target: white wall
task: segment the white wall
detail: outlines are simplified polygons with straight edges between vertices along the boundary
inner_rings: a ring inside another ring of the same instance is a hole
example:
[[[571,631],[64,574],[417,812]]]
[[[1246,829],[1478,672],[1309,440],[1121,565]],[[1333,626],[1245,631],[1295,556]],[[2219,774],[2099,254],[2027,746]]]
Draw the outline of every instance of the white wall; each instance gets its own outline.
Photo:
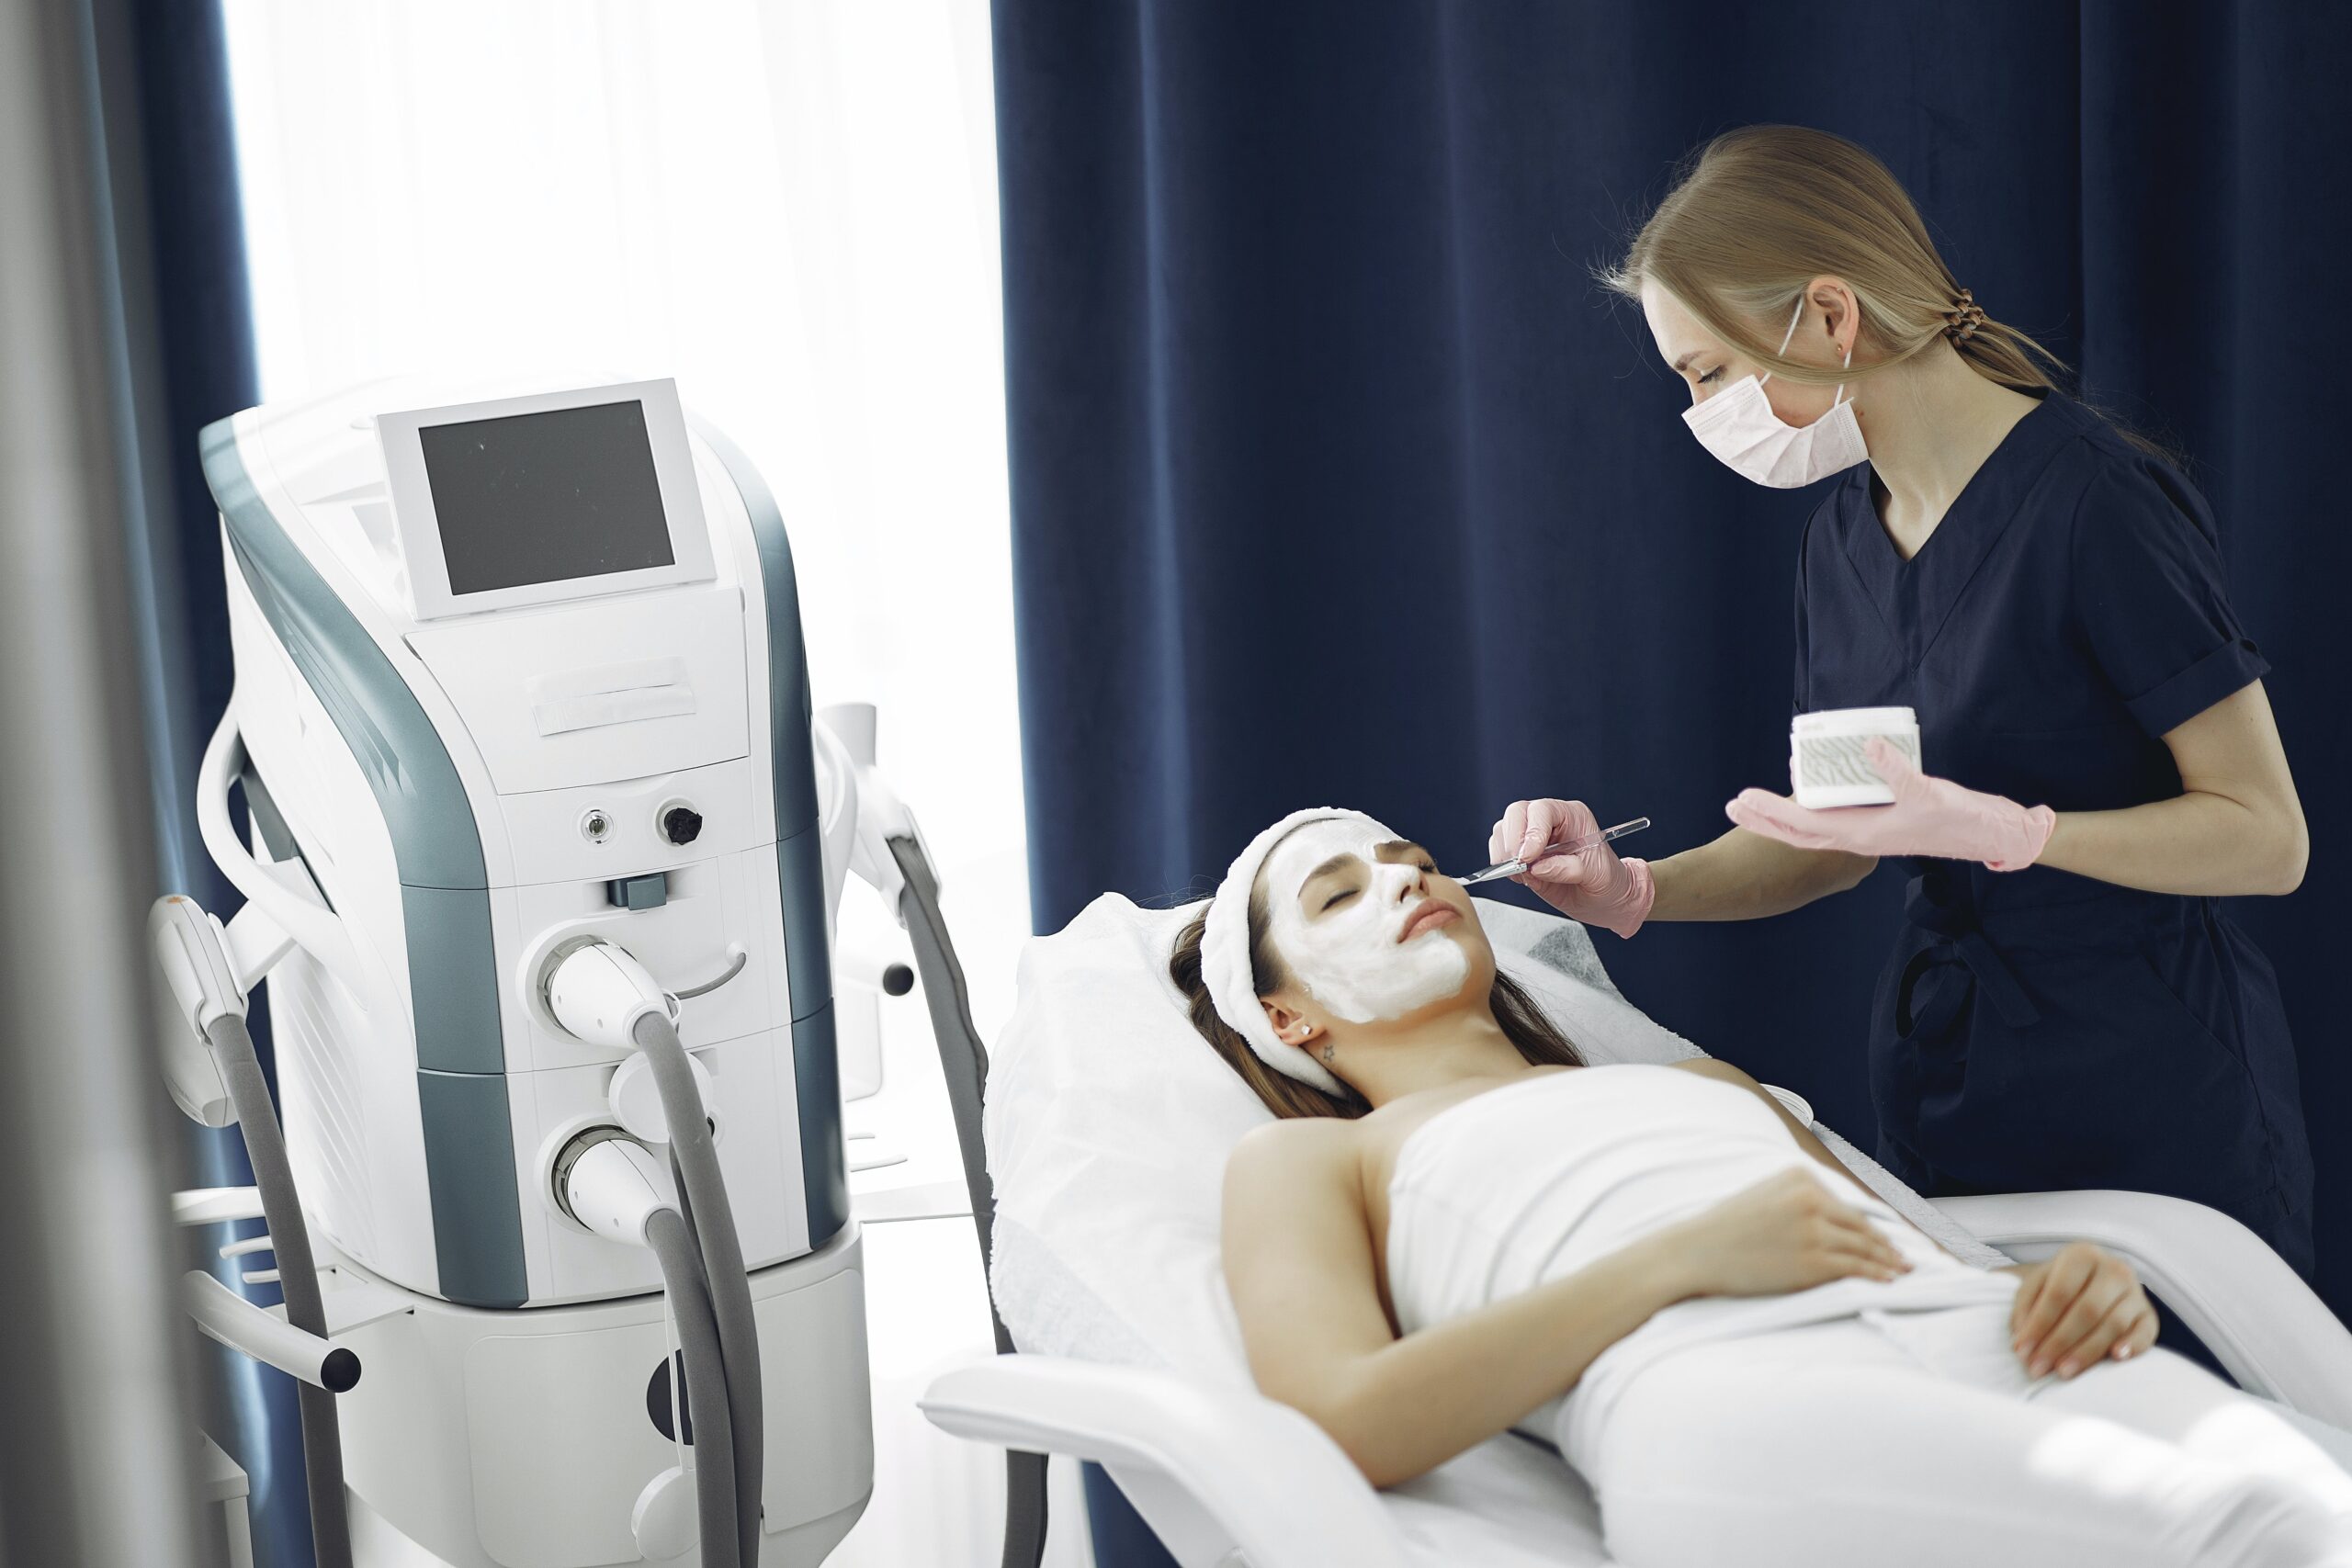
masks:
[[[676,377],[685,400],[743,444],[777,493],[794,543],[816,700],[878,703],[881,763],[925,824],[984,1035],[1010,1016],[1014,958],[1028,920],[1012,629],[993,123],[986,0],[225,0],[264,392],[272,400],[423,367]],[[837,1562],[995,1562],[996,1461],[922,1425],[910,1402],[933,1366],[987,1349],[987,1316],[969,1230],[931,1221],[872,1236],[880,1470],[873,1509]],[[860,1188],[955,1171],[937,1097],[916,1095],[927,1120],[896,1132],[923,1146],[900,1172],[867,1172]],[[893,1073],[929,1068],[927,1036],[912,1000],[891,1020]],[[844,936],[879,925],[872,910],[844,919]]]

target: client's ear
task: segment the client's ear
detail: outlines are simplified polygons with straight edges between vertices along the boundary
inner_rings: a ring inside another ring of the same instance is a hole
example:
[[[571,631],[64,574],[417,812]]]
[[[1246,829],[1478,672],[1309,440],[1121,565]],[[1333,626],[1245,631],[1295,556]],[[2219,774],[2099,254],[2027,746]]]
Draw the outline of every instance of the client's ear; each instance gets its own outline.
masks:
[[[1276,1035],[1286,1043],[1304,1046],[1314,1033],[1314,1024],[1302,1012],[1275,998],[1261,998],[1261,1003]]]

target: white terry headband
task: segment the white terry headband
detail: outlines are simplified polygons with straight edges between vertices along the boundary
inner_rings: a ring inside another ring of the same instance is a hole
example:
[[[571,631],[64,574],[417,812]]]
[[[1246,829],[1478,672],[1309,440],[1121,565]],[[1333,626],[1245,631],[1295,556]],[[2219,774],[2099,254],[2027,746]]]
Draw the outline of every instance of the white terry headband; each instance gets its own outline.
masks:
[[[1201,945],[1203,980],[1210,1001],[1222,1020],[1242,1038],[1260,1059],[1276,1070],[1337,1098],[1348,1095],[1344,1086],[1302,1047],[1283,1042],[1275,1032],[1257,995],[1250,956],[1249,905],[1261,868],[1277,843],[1293,829],[1309,822],[1336,819],[1359,820],[1385,834],[1389,830],[1363,812],[1321,807],[1294,812],[1260,832],[1232,863],[1205,915]]]

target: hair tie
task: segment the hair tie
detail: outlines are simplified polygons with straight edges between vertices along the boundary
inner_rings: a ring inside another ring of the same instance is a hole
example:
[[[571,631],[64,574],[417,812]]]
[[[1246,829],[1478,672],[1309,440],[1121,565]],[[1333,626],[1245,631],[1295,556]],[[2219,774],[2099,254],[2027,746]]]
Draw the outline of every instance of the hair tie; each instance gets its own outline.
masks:
[[[1964,344],[1986,321],[1985,311],[1973,301],[1972,290],[1962,288],[1952,299],[1953,309],[1941,314],[1945,321],[1944,335],[1957,344]]]

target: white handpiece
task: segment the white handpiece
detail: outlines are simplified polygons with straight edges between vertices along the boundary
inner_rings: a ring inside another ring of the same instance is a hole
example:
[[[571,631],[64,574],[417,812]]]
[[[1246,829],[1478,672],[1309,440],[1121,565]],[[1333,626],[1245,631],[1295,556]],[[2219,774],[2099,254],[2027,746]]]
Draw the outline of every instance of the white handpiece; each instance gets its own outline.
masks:
[[[199,765],[197,813],[200,837],[222,874],[290,939],[342,982],[356,1006],[368,1012],[386,1004],[387,985],[380,974],[380,961],[363,960],[345,927],[307,875],[279,874],[278,869],[257,861],[242,841],[231,820],[227,805],[230,784],[248,762],[233,706],[216,728]]]
[[[559,950],[544,983],[543,997],[552,1016],[566,1032],[587,1043],[633,1049],[633,1031],[639,1020],[650,1013],[665,1014],[674,1024],[680,1010],[641,963],[624,950],[609,942],[591,939]]]
[[[815,729],[821,771],[845,769],[851,784],[855,826],[848,845],[848,869],[876,889],[886,907],[902,928],[907,924],[903,904],[904,878],[889,846],[892,840],[910,837],[923,852],[924,859],[935,867],[918,821],[875,765],[876,713],[871,704],[842,704],[819,710]],[[834,841],[829,831],[828,852]]]
[[[193,901],[178,895],[166,895],[151,907],[148,935],[172,1005],[162,1032],[163,1064],[168,1088],[179,1109],[204,1126],[218,1128],[232,1125],[237,1118],[207,1035],[209,1026],[223,1016],[245,1016],[247,1000],[237,984],[220,924]]]
[[[627,1137],[604,1137],[592,1144],[562,1170],[560,1197],[565,1210],[582,1225],[606,1238],[635,1246],[646,1245],[646,1226],[654,1213],[675,1206],[669,1177],[662,1163],[642,1145]]]

